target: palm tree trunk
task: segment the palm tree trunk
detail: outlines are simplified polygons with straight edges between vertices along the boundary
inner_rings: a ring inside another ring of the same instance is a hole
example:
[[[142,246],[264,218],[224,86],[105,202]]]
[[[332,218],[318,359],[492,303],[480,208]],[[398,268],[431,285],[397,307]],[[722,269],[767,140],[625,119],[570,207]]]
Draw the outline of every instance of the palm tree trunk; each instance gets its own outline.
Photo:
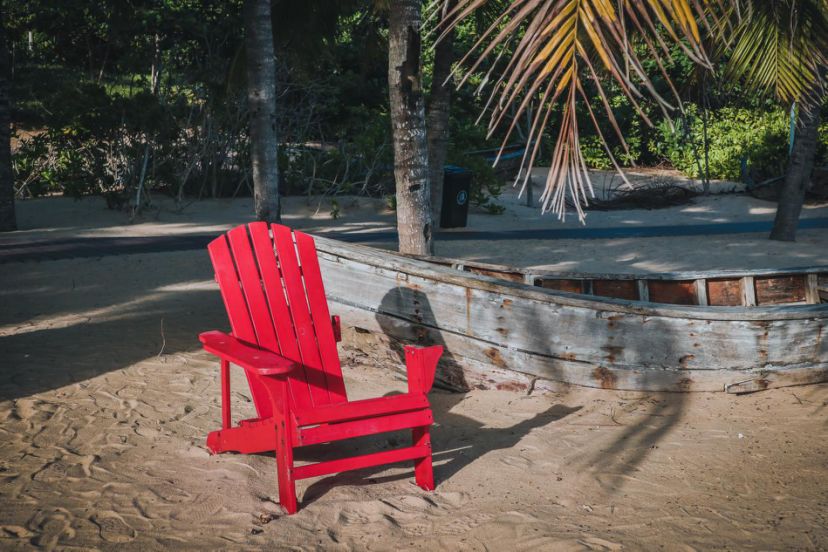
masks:
[[[271,0],[245,0],[244,9],[245,40],[248,86],[248,104],[250,112],[250,129],[251,155],[254,190],[254,205],[256,219],[261,221],[276,222],[280,220],[280,207],[278,189],[278,145],[276,127],[276,71],[271,14]]]
[[[8,231],[17,230],[16,221],[14,199],[13,172],[11,166],[11,150],[10,145],[11,123],[10,72],[9,54],[6,43],[6,36],[2,12],[0,12],[0,231]]]
[[[444,84],[451,74],[451,65],[454,60],[453,47],[453,30],[436,46],[434,54],[433,77],[430,92],[430,98],[427,115],[427,128],[430,184],[431,188],[431,204],[433,220],[439,220],[442,200],[442,193],[444,173],[449,137],[449,122],[451,98],[451,87],[449,83]],[[456,0],[450,0],[445,4],[444,13],[450,12],[456,4]]]
[[[400,252],[430,256],[433,247],[427,140],[426,134],[424,100],[421,85],[420,0],[399,0],[391,3],[389,22],[389,58],[388,75],[394,154],[394,171],[396,184],[397,218]]]
[[[774,225],[769,239],[783,241],[795,241],[798,222],[806,192],[809,186],[818,142],[818,130],[820,122],[820,104],[802,104],[798,107],[796,131],[792,152],[784,182],[780,192]]]

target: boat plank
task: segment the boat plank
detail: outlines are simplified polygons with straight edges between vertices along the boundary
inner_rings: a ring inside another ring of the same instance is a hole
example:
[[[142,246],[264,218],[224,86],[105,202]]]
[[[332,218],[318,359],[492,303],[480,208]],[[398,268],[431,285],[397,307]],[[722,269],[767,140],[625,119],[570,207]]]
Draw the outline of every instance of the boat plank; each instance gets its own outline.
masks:
[[[565,385],[632,390],[665,391],[723,391],[726,385],[750,379],[766,379],[769,387],[814,383],[828,380],[828,365],[801,365],[785,368],[732,370],[728,369],[698,370],[676,369],[671,370],[625,369],[610,365],[581,362],[573,356],[569,359],[553,358],[484,343],[469,337],[440,331],[436,329],[406,322],[394,317],[366,311],[350,305],[338,304],[336,308],[350,324],[358,328],[361,334],[366,331],[382,335],[401,343],[417,342],[422,344],[441,343],[446,349],[446,353],[437,370],[437,380],[440,386],[462,391],[474,388],[489,388],[528,392],[534,387],[542,387],[533,378]],[[399,371],[404,375],[404,367],[400,362]],[[346,332],[345,339],[347,344],[350,333]]]
[[[760,276],[754,277],[757,305],[793,303],[805,301],[807,293],[807,286],[806,282],[807,276],[803,275],[780,275],[776,276]]]
[[[675,281],[653,280],[648,282],[648,296],[650,301],[658,303],[663,303],[689,305],[698,305],[698,300],[696,294],[696,289],[695,280],[691,281]]]
[[[576,293],[580,294],[583,293],[583,283],[581,280],[571,279],[562,279],[538,278],[541,287],[548,289],[552,289],[572,293]]]
[[[707,279],[707,288],[708,304],[712,306],[735,306],[742,305],[742,286],[741,279]]]
[[[639,300],[637,285],[634,280],[620,280],[606,279],[606,280],[592,279],[592,294],[597,296],[608,297],[631,300]]]

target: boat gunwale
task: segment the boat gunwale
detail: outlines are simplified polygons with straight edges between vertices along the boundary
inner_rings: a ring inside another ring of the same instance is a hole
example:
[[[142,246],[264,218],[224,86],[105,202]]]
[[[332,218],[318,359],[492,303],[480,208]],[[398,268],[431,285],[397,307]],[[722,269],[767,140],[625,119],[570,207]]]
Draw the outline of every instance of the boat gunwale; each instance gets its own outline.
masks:
[[[828,318],[828,304],[779,305],[765,306],[725,306],[675,305],[580,294],[539,287],[523,282],[515,282],[476,273],[456,270],[452,265],[476,266],[484,270],[496,270],[504,267],[435,257],[434,261],[421,257],[339,241],[315,234],[314,238],[320,252],[376,267],[467,288],[513,296],[536,301],[592,310],[625,313],[646,316],[721,321],[771,322],[776,321]],[[510,271],[533,277],[544,277],[540,272],[506,269],[505,273]],[[758,270],[747,273],[740,271],[723,277],[742,275],[764,275]],[[809,271],[803,274],[823,272],[822,267],[800,269]],[[790,274],[795,273],[773,270],[773,274]],[[647,275],[641,275],[634,279],[652,279]],[[703,276],[713,279],[720,276]],[[564,279],[562,273],[554,273]],[[728,271],[717,271],[717,275]]]

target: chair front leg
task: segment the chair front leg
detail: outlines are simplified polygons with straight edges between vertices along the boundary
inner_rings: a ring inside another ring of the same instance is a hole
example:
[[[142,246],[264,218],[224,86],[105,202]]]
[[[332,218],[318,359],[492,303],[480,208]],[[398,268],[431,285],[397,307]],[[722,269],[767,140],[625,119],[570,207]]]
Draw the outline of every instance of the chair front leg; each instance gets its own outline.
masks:
[[[262,382],[270,395],[273,408],[276,434],[276,443],[275,452],[280,504],[287,514],[294,514],[297,510],[297,501],[295,489],[293,446],[293,438],[294,426],[288,398],[288,383],[285,375],[275,377],[263,377]]]
[[[220,374],[221,380],[222,416],[222,428],[226,430],[230,428],[232,424],[231,419],[230,389],[229,368],[229,361],[222,359],[221,362],[221,370]]]
[[[293,473],[293,448],[291,443],[292,435],[292,429],[290,420],[280,419],[276,425],[277,441],[276,457],[278,486],[279,490],[279,498],[280,504],[287,514],[294,514],[297,510],[297,501],[295,489],[295,481]]]
[[[412,430],[413,444],[415,446],[427,447],[428,451],[428,455],[421,459],[415,460],[415,480],[417,485],[425,490],[434,490],[435,486],[434,482],[432,461],[430,431],[430,426],[416,427]]]

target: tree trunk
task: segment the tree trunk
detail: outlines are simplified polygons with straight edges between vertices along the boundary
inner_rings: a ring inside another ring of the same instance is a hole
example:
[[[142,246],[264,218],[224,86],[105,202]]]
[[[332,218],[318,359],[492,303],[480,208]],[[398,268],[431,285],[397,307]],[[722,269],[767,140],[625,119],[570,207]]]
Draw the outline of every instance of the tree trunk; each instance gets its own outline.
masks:
[[[278,189],[278,145],[276,129],[276,70],[271,17],[271,0],[245,0],[244,9],[245,40],[248,88],[248,103],[250,114],[250,133],[252,172],[254,187],[254,203],[256,220],[277,223],[280,219],[280,207]]]
[[[809,186],[818,142],[818,130],[820,122],[820,104],[800,104],[798,108],[796,131],[791,156],[783,185],[780,191],[774,225],[769,239],[783,241],[795,241],[799,217],[801,212],[806,192]]]
[[[11,125],[10,72],[9,54],[6,43],[6,35],[2,12],[0,12],[0,231],[8,231],[17,230],[14,200],[13,174],[11,164],[11,149],[10,145]]]
[[[421,84],[420,0],[399,0],[391,3],[389,23],[389,58],[388,75],[394,154],[394,171],[396,184],[397,220],[400,252],[423,255],[431,255],[433,249],[427,141],[426,134],[424,100]]]
[[[444,173],[449,137],[449,122],[451,98],[451,84],[445,82],[451,74],[451,66],[454,60],[453,45],[454,30],[452,30],[435,48],[434,56],[433,77],[431,86],[427,118],[428,151],[429,161],[429,175],[431,190],[431,204],[433,220],[439,221],[442,199]],[[445,14],[456,6],[456,0],[449,0],[444,6]],[[438,27],[437,36],[442,31]]]

